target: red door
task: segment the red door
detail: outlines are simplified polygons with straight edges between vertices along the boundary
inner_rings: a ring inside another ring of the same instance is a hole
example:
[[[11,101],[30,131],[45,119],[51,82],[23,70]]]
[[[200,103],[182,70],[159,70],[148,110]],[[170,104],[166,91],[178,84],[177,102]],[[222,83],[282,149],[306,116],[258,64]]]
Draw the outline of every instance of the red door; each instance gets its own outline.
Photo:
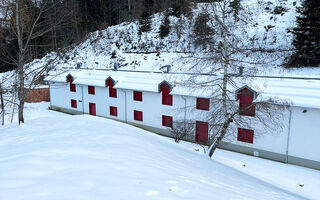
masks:
[[[208,131],[209,127],[207,122],[196,121],[196,134],[195,138],[196,142],[203,143],[207,143],[208,141]]]
[[[95,117],[96,113],[96,107],[95,103],[89,103],[89,113],[90,115],[94,115]]]

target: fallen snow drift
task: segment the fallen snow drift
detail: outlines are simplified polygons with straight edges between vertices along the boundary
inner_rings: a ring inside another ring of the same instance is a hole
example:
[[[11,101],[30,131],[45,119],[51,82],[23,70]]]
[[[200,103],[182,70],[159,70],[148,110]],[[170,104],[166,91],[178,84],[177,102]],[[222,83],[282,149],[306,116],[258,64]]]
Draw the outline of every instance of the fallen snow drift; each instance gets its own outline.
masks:
[[[283,189],[279,186],[275,186],[208,158],[199,152],[195,152],[191,144],[176,144],[171,139],[159,136],[135,127],[103,118],[84,115],[73,116],[46,110],[40,110],[35,107],[27,107],[27,114],[31,119],[21,126],[15,125],[8,125],[0,128],[0,199],[60,199],[140,199],[278,199],[303,199],[303,197]],[[49,104],[39,104],[44,108]]]

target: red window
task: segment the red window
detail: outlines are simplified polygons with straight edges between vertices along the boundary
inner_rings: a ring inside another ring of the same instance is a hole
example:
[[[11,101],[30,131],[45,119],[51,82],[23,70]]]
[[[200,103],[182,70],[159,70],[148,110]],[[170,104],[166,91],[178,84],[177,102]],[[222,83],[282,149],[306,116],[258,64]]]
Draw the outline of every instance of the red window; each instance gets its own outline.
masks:
[[[255,115],[255,104],[253,102],[253,92],[246,88],[245,88],[240,92],[239,97],[239,114],[245,116],[250,116],[254,117]]]
[[[134,120],[141,121],[143,121],[143,112],[141,111],[134,110]]]
[[[117,116],[117,107],[110,106],[110,115],[113,116]]]
[[[136,101],[141,101],[142,103],[142,92],[136,91],[134,91],[133,94],[133,99]]]
[[[96,107],[95,103],[89,103],[89,113],[90,115],[94,115],[95,117],[96,113]]]
[[[170,86],[168,84],[164,83],[160,85],[160,89],[162,92],[162,104],[164,105],[168,105],[172,106],[173,102],[173,98],[172,95],[168,94],[170,93]]]
[[[238,128],[238,132],[237,139],[239,141],[250,143],[253,143],[254,131],[249,129]]]
[[[77,108],[77,101],[73,99],[71,99],[71,107],[73,108]]]
[[[88,86],[88,94],[96,95],[95,94],[95,87],[93,86]]]
[[[173,117],[171,116],[162,115],[162,126],[171,127],[172,128],[173,121]]]
[[[207,110],[208,112],[209,108],[209,99],[203,98],[197,98],[196,107],[198,109],[203,110]]]
[[[203,143],[207,143],[208,141],[208,134],[209,126],[207,122],[197,121],[196,122],[196,134],[195,138],[196,142]]]
[[[117,90],[113,88],[114,86],[114,85],[111,79],[108,80],[109,92],[109,97],[117,98]]]
[[[71,82],[73,82],[73,78],[70,76],[69,77],[68,75],[67,80],[70,84],[70,91],[72,92],[76,92],[76,85]]]

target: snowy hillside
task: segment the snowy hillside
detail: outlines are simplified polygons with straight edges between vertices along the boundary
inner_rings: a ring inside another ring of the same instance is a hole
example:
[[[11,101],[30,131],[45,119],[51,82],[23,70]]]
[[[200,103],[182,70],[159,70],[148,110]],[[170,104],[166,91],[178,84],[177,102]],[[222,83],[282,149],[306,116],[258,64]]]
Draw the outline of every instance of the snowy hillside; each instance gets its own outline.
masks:
[[[119,63],[122,69],[154,70],[158,71],[161,67],[168,64],[172,65],[174,71],[189,71],[196,63],[202,66],[199,71],[206,71],[210,70],[205,66],[213,66],[212,62],[199,61],[198,57],[203,57],[206,51],[206,47],[195,45],[193,40],[195,19],[203,12],[208,13],[212,12],[209,4],[199,3],[192,9],[192,13],[189,17],[183,16],[179,18],[170,15],[170,34],[162,40],[159,35],[159,27],[164,15],[163,13],[155,14],[152,18],[152,30],[139,35],[138,32],[139,27],[138,22],[128,22],[115,26],[110,27],[105,30],[94,32],[88,35],[87,39],[80,44],[69,49],[66,54],[60,57],[52,64],[56,69],[60,69],[64,67],[75,67],[77,62],[81,62],[85,68],[109,68],[113,66],[113,63]],[[258,48],[261,47],[269,49],[280,49],[281,51],[272,54],[264,55],[265,65],[255,65],[251,67],[260,69],[259,74],[286,75],[303,75],[307,74],[312,75],[320,74],[320,68],[296,69],[287,70],[281,67],[285,57],[291,54],[292,47],[291,43],[292,35],[290,31],[295,25],[296,7],[300,5],[298,0],[247,0],[242,2],[242,8],[248,8],[239,11],[244,17],[252,20],[240,27],[235,28],[234,32],[244,43],[249,44],[254,41],[254,46]],[[52,53],[40,60],[36,60],[31,64],[32,68],[43,65],[50,59],[57,57],[55,53]],[[218,34],[216,34],[215,40],[219,41]],[[112,58],[113,51],[115,58]]]
[[[306,199],[318,199],[320,195],[318,190],[320,183],[320,175],[318,171],[247,156],[218,149],[212,160],[203,154],[201,147],[187,143],[175,144],[172,139],[160,136],[126,124],[103,118],[86,115],[78,115],[74,116],[47,110],[48,102],[40,104],[27,104],[26,114],[31,120],[21,126],[11,125],[0,127],[0,199],[28,199],[32,200],[43,199],[115,199],[119,200],[126,199],[220,199],[264,199],[268,200],[277,199],[281,200]]]

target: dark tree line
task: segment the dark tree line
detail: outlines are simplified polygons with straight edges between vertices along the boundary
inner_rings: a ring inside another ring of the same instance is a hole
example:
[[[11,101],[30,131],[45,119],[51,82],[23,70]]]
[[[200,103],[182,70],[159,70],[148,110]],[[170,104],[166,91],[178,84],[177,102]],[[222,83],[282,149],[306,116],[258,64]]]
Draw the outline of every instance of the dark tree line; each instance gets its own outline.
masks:
[[[35,1],[40,5],[35,5],[33,0],[16,0],[26,8],[25,14],[25,25],[32,24],[38,15],[39,7],[45,4],[46,8],[45,12],[41,16],[39,25],[35,28],[39,30],[51,30],[31,41],[30,49],[28,51],[30,61],[36,58],[40,58],[50,51],[57,51],[62,48],[81,41],[85,35],[92,31],[104,29],[109,26],[118,24],[127,21],[131,21],[143,18],[162,11],[172,8],[171,10],[178,15],[183,13],[191,0],[51,0]],[[15,29],[14,24],[14,12],[8,12],[8,16],[4,19],[0,20],[0,72],[8,71],[17,67],[11,60],[17,55],[18,47],[17,37],[12,30]],[[1,7],[2,10],[13,10],[14,1],[9,2]]]

